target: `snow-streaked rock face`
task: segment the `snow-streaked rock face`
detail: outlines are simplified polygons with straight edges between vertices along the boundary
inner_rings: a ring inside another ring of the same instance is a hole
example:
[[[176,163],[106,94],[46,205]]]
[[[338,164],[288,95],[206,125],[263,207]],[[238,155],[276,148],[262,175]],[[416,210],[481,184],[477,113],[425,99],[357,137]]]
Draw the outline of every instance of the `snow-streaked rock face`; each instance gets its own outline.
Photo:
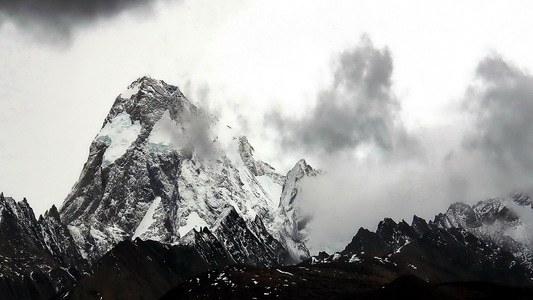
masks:
[[[301,162],[286,177],[278,173],[270,165],[254,158],[253,148],[245,137],[239,136],[229,127],[219,123],[217,119],[189,101],[176,87],[154,79],[143,77],[132,83],[128,89],[117,98],[99,133],[91,145],[89,157],[77,182],[61,208],[60,213],[85,257],[92,262],[122,240],[138,238],[176,244],[192,230],[200,231],[205,226],[221,239],[223,244],[236,253],[263,253],[267,256],[250,261],[265,264],[267,259],[274,259],[271,264],[295,261],[308,257],[308,252],[298,230],[294,230],[300,221],[292,203],[297,193],[297,182],[311,167],[306,166],[302,169]],[[275,240],[279,245],[275,250],[290,253],[273,255],[268,245],[231,241],[238,236],[263,240]],[[227,211],[231,211],[243,222],[237,222],[238,226],[224,226],[239,232],[222,231],[220,224],[226,224]],[[253,249],[247,249],[247,245],[253,245]]]

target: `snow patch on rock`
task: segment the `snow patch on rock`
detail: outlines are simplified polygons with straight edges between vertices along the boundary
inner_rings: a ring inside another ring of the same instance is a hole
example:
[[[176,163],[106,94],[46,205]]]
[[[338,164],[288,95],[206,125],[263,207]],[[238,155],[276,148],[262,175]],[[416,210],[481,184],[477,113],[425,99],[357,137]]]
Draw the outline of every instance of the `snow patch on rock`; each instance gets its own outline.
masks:
[[[128,113],[122,112],[116,116],[103,127],[96,139],[110,144],[104,153],[102,165],[107,166],[113,163],[117,159],[124,155],[131,145],[137,138],[141,131],[141,125],[139,121],[132,122]]]
[[[156,197],[152,203],[149,207],[146,213],[136,229],[134,234],[132,237],[132,239],[139,237],[145,233],[156,220],[155,216],[156,210],[159,206],[161,202],[161,197]]]
[[[188,217],[187,216],[186,224],[178,229],[179,234],[183,237],[184,236],[193,229],[195,229],[199,232],[202,227],[208,227],[208,225],[206,221],[198,215],[198,213],[194,211],[194,212],[190,213]]]

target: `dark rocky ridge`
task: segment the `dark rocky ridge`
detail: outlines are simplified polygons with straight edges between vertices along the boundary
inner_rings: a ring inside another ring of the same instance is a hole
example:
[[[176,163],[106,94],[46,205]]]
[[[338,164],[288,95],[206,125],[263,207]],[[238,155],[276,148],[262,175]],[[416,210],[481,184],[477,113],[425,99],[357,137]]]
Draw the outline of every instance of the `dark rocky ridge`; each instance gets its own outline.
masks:
[[[45,299],[58,292],[64,291],[75,283],[88,268],[87,264],[80,255],[66,226],[62,223],[55,207],[53,207],[37,220],[31,208],[26,200],[17,203],[14,199],[0,194],[0,251],[0,272],[1,276],[0,283],[0,294],[3,299]]]

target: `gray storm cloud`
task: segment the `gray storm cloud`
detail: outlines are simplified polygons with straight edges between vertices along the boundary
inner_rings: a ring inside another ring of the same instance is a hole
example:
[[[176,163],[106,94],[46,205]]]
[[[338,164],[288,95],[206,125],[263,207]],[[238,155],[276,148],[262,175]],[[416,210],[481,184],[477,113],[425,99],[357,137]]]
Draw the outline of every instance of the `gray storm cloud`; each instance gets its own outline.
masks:
[[[37,31],[40,35],[45,33],[65,38],[69,36],[73,27],[79,25],[89,23],[102,18],[111,17],[129,9],[142,8],[149,8],[157,1],[143,0],[40,0],[0,0],[0,27],[4,21],[11,20],[22,28]]]
[[[486,159],[492,163],[503,172],[507,170],[514,170],[522,172],[533,172],[533,77],[521,70],[507,63],[501,57],[492,57],[481,62],[477,69],[477,75],[481,82],[480,87],[474,87],[470,93],[471,97],[466,100],[466,105],[472,112],[475,118],[475,131],[465,139],[465,147],[482,152]]]
[[[533,77],[527,72],[507,62],[498,56],[492,56],[481,61],[476,70],[476,82],[469,90],[464,102],[472,117],[474,126],[473,130],[466,135],[463,147],[473,155],[477,155],[484,164],[484,170],[491,181],[492,185],[507,192],[519,190],[529,192],[533,192]]]
[[[389,49],[376,49],[369,38],[364,36],[358,46],[341,54],[337,60],[332,85],[317,94],[316,106],[302,118],[298,120],[287,119],[277,112],[267,116],[267,120],[276,126],[283,135],[283,142],[285,146],[304,149],[313,152],[333,153],[353,150],[362,144],[372,144],[385,151],[393,151],[397,144],[404,144],[409,140],[397,116],[401,107],[391,89],[393,65]]]

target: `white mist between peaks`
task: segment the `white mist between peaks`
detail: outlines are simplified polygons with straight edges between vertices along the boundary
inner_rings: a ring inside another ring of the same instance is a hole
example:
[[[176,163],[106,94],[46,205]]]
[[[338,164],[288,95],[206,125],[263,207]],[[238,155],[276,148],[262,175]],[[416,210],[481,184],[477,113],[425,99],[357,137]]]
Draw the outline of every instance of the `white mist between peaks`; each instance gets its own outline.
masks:
[[[374,231],[379,221],[388,216],[397,221],[404,219],[410,223],[414,214],[426,218],[438,211],[446,209],[448,202],[443,196],[435,192],[442,175],[432,173],[417,162],[386,163],[361,161],[353,162],[340,162],[336,161],[330,163],[322,175],[304,178],[301,182],[301,193],[297,199],[303,215],[310,216],[308,227],[308,240],[307,245],[312,254],[321,251],[333,252],[343,250],[361,226]]]

